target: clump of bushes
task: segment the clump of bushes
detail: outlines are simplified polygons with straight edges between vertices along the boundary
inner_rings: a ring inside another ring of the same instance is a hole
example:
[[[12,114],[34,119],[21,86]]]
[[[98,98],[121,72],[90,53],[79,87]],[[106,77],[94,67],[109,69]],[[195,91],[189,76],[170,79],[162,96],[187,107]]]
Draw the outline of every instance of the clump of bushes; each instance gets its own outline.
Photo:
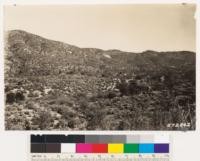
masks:
[[[39,115],[31,121],[34,122],[31,124],[36,125],[37,125],[39,130],[50,129],[48,128],[52,127],[53,119],[51,116],[50,112],[46,111],[41,111],[37,114]]]
[[[25,97],[22,92],[19,91],[15,93],[11,92],[7,93],[6,96],[6,103],[10,103],[11,104],[15,102],[24,101],[25,99]]]

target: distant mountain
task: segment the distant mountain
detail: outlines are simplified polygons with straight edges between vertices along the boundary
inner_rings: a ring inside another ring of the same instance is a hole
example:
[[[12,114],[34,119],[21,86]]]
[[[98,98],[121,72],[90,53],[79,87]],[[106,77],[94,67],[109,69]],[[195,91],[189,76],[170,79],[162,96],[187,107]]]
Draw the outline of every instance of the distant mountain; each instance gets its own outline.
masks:
[[[117,70],[118,72],[122,70],[131,69],[131,71],[137,72],[138,68],[151,71],[160,70],[164,67],[168,66],[168,67],[172,68],[176,67],[181,68],[187,67],[189,65],[195,65],[195,53],[187,51],[171,52],[165,52],[147,51],[140,53],[125,52],[118,50],[104,50],[93,48],[79,48],[79,47],[60,42],[46,39],[41,37],[24,31],[18,30],[9,31],[6,35],[6,45],[5,49],[6,53],[6,61],[7,69],[6,73],[14,76],[23,75],[49,75],[54,74],[54,75],[71,72],[79,73],[83,70],[90,73],[92,75],[98,75],[102,73],[103,68],[108,69],[113,71]],[[102,69],[100,72],[99,69]]]

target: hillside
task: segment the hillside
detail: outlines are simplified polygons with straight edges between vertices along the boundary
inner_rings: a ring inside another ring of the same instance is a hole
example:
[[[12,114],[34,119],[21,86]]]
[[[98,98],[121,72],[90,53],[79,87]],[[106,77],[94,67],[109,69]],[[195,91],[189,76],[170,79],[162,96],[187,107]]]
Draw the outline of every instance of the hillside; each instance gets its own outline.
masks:
[[[82,48],[57,41],[49,40],[27,32],[18,30],[14,30],[6,33],[5,56],[5,83],[6,111],[5,115],[6,123],[6,129],[23,130],[63,129],[64,130],[162,130],[187,130],[195,129],[195,53],[187,51],[171,52],[166,52],[146,51],[141,53],[125,52],[118,50],[104,50],[93,48]],[[169,127],[169,124],[178,124],[178,127]]]

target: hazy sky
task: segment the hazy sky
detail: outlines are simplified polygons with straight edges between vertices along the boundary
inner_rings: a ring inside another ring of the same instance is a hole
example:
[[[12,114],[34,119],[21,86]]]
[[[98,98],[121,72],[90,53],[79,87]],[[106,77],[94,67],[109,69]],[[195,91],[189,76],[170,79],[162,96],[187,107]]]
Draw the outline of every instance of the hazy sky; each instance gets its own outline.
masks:
[[[195,5],[164,4],[160,5],[156,4],[144,5],[138,5],[81,5],[39,6],[6,6],[4,12],[4,29],[7,30],[20,29],[51,39],[61,41],[81,47],[90,47],[106,49],[118,49],[128,51],[134,51],[155,50],[159,51],[186,50],[195,51],[195,18],[194,20],[195,9]]]

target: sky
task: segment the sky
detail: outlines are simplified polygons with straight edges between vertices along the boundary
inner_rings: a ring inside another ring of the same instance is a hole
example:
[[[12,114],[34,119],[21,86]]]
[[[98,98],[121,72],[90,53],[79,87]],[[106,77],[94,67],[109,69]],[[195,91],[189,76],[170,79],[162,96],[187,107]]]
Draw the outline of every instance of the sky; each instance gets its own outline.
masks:
[[[106,49],[104,50],[113,49],[117,49],[125,51],[139,52],[147,50],[164,51],[181,51],[179,50],[195,51],[196,40],[195,25],[195,5],[191,4],[138,4],[120,5],[122,4],[115,5],[108,5],[22,5],[12,6],[10,5],[4,6],[4,30],[13,30],[20,29],[46,38],[63,42],[81,47],[88,47]]]

